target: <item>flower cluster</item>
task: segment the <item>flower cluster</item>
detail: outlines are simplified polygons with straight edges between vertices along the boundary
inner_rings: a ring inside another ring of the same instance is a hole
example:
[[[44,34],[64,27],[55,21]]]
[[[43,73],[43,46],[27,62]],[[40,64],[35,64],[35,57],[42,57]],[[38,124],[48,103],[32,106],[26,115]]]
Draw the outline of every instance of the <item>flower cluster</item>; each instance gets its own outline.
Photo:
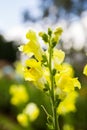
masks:
[[[78,80],[78,78],[74,78],[73,71],[73,69],[69,64],[63,63],[65,57],[65,53],[61,50],[56,48],[56,46],[59,42],[60,41],[60,37],[63,31],[61,27],[57,27],[53,32],[49,27],[47,33],[43,32],[40,32],[39,35],[47,46],[47,48],[45,51],[41,46],[41,45],[38,40],[38,38],[35,32],[31,30],[30,29],[26,35],[27,40],[28,38],[28,42],[25,44],[19,47],[20,52],[21,51],[28,56],[28,58],[25,62],[25,65],[23,69],[24,70],[24,74],[25,80],[31,81],[40,89],[47,92],[47,93],[51,93],[51,90],[54,89],[54,98],[56,101],[57,102],[58,100],[59,106],[58,104],[57,110],[58,114],[65,114],[66,112],[75,111],[76,109],[74,103],[75,105],[75,100],[78,95],[76,91],[75,90],[76,87],[80,89],[81,87],[80,83]]]
[[[80,89],[81,87],[80,83],[78,80],[78,78],[74,78],[74,73],[73,69],[69,64],[65,63],[64,62],[65,54],[63,50],[57,49],[57,47],[56,45],[60,42],[60,38],[63,31],[61,27],[59,27],[54,30],[51,30],[49,27],[47,33],[43,32],[40,32],[39,35],[41,37],[45,44],[47,49],[44,49],[42,48],[40,43],[39,42],[38,37],[34,31],[30,30],[28,32],[26,35],[27,41],[28,39],[27,43],[19,47],[19,50],[23,52],[28,57],[26,61],[25,59],[24,66],[24,68],[23,68],[25,80],[32,81],[34,85],[40,89],[48,94],[50,98],[52,107],[52,115],[49,115],[47,111],[46,111],[44,107],[43,108],[47,115],[47,119],[48,123],[47,124],[50,129],[59,130],[60,130],[58,120],[58,115],[65,114],[68,112],[74,111],[76,110],[75,106],[75,102],[78,95],[78,94],[75,90],[76,88]]]

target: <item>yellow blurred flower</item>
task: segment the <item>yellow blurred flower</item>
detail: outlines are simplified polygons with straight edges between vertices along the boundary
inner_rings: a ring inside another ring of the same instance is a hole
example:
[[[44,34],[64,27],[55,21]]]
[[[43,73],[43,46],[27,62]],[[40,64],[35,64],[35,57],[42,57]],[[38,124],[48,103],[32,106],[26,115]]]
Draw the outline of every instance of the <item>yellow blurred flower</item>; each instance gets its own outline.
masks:
[[[11,99],[11,103],[14,105],[19,105],[23,103],[25,103],[29,100],[29,96],[26,90],[24,85],[15,85],[15,84],[11,86],[9,91],[12,96]]]
[[[83,71],[83,74],[87,76],[87,64],[86,64]]]
[[[59,114],[63,115],[69,112],[75,112],[76,110],[75,104],[76,100],[77,96],[78,98],[78,93],[74,91],[70,92],[72,93],[69,93],[63,101],[61,101],[57,109],[58,114]]]
[[[17,120],[20,124],[21,125],[24,127],[27,127],[29,122],[28,120],[28,116],[24,113],[21,113],[17,115]]]
[[[63,129],[64,130],[74,130],[74,127],[73,126],[68,124],[64,124]]]
[[[38,116],[40,111],[39,110],[39,109],[35,103],[29,103],[26,107],[23,112],[28,115],[30,121],[32,121],[36,120],[36,119]]]

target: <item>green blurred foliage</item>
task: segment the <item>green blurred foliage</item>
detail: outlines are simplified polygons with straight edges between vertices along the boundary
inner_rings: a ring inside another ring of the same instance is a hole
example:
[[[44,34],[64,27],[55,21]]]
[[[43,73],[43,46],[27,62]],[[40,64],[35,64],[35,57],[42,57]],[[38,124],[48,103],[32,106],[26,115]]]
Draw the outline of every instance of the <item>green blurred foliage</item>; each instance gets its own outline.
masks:
[[[0,36],[0,60],[5,60],[11,63],[12,63],[16,61],[18,57],[17,56],[18,49],[17,46],[18,46],[16,42],[12,41],[6,41],[4,37],[1,35]]]
[[[24,128],[23,128],[13,120],[8,118],[4,115],[0,114],[0,130],[24,130]]]
[[[9,42],[2,40],[0,40],[4,42],[0,42],[0,62],[3,58],[3,60],[11,62],[11,64],[9,64],[10,67],[12,68],[12,71],[9,71],[8,75],[4,73],[3,69],[5,66],[2,66],[2,68],[0,68],[0,71],[2,71],[2,76],[0,76],[0,130],[22,130],[43,130],[47,130],[46,123],[47,122],[46,115],[44,111],[41,106],[42,105],[44,106],[49,113],[51,113],[50,104],[51,106],[48,96],[39,90],[29,82],[24,81],[24,79],[16,75],[15,70],[13,66],[14,61],[18,60],[17,59],[17,50],[13,49],[15,51],[6,51],[10,49],[6,49],[9,48],[11,49],[10,46]],[[79,96],[76,103],[77,109],[76,113],[70,113],[66,115],[63,118],[61,115],[60,120],[60,124],[61,128],[63,127],[64,123],[73,125],[75,129],[76,130],[87,130],[87,91],[87,77],[83,76],[82,72],[83,70],[83,68],[86,62],[87,57],[85,56],[83,51],[76,52],[73,50],[66,54],[66,62],[68,58],[69,59],[71,60],[68,60],[72,62],[70,62],[74,67],[75,71],[75,75],[78,76],[82,84],[82,88],[79,92]],[[10,102],[11,98],[11,95],[9,94],[9,90],[12,84],[23,84],[25,87],[29,96],[29,102],[33,102],[36,103],[40,110],[40,114],[37,119],[33,122],[30,122],[29,126],[28,128],[24,128],[19,125],[18,124],[16,119],[17,115],[17,114],[21,113],[28,102],[17,107],[12,105]],[[80,61],[77,60],[75,56],[79,54],[81,57],[82,55],[82,60]],[[8,53],[9,52],[9,54],[5,56],[5,51]],[[14,44],[11,44],[11,48],[12,46]],[[0,39],[3,39],[1,36]],[[12,58],[12,56],[13,55],[14,58]],[[5,65],[8,66],[9,65],[8,64]],[[11,60],[8,59],[11,58],[13,59],[9,59]],[[7,47],[5,48],[3,47]],[[7,50],[3,50],[5,49]],[[9,56],[10,54],[11,56]],[[12,123],[11,121],[12,119]]]
[[[25,85],[25,87],[29,95],[29,102],[33,102],[36,103],[40,110],[40,114],[38,118],[33,122],[30,122],[30,127],[34,130],[47,130],[46,123],[46,115],[44,111],[41,106],[42,104],[47,110],[47,111],[51,113],[50,106],[52,104],[50,104],[48,96],[47,96],[42,92],[39,90],[34,86],[30,83],[23,80],[25,79],[22,79],[20,83],[17,81],[13,79],[9,79],[8,77],[4,77],[0,79],[0,112],[2,116],[5,115],[7,120],[11,119],[13,120],[13,124],[16,123],[17,125],[17,121],[16,118],[17,114],[22,112],[23,108],[25,107],[27,103],[17,107],[13,105],[10,103],[11,97],[11,95],[9,93],[10,86],[13,84],[21,84]],[[77,111],[74,113],[70,113],[66,115],[63,118],[61,115],[60,120],[60,124],[61,128],[66,123],[67,123],[74,126],[75,130],[87,130],[87,124],[86,126],[87,120],[87,91],[87,87],[82,87],[82,88],[79,92],[79,96],[77,100],[76,107],[77,105]],[[26,130],[30,128],[24,128]],[[0,122],[1,125],[0,126],[3,124]],[[7,125],[4,126],[7,127]],[[7,122],[8,125],[8,121]],[[3,130],[2,128],[1,130]],[[20,128],[19,130],[21,130]]]
[[[30,98],[29,97],[29,102],[33,102],[36,103],[40,110],[40,114],[38,118],[37,117],[36,121],[32,122],[31,123],[32,128],[35,130],[45,130],[46,128],[46,116],[41,106],[42,105],[44,105],[47,110],[49,111],[51,110],[49,110],[50,106],[50,105],[48,97],[39,90],[37,89],[29,83],[24,81],[22,81],[22,84],[24,84],[26,88]],[[0,113],[2,113],[6,115],[8,117],[13,118],[16,122],[16,117],[18,113],[22,112],[22,111],[26,104],[22,104],[22,105],[17,107],[12,105],[10,102],[11,98],[11,95],[9,93],[10,86],[13,84],[20,84],[18,83],[14,80],[9,79],[11,80],[7,79],[9,78],[3,77],[5,78],[0,79]],[[26,127],[25,130],[27,129]]]

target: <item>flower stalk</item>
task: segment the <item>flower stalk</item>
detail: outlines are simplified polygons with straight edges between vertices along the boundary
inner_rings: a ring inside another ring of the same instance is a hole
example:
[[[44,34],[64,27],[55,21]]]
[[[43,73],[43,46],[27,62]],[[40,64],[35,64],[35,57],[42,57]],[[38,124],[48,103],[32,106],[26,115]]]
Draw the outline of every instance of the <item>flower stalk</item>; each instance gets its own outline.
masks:
[[[55,101],[56,103],[55,99],[54,90],[55,86],[54,82],[54,78],[52,66],[52,60],[53,50],[52,45],[51,38],[50,36],[49,43],[49,65],[50,79],[51,83],[50,90],[50,95],[52,107],[52,111],[53,123],[53,129],[56,130],[60,130],[58,119],[57,111],[56,108],[57,110],[56,105]]]

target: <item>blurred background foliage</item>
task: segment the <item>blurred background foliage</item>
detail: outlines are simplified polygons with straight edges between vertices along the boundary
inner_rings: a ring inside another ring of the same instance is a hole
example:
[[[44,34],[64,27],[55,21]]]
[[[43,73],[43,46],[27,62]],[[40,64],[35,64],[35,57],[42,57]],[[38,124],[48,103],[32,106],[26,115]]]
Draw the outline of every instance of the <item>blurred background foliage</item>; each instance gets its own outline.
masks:
[[[22,58],[18,50],[19,43],[23,43],[24,41],[18,39],[12,40],[7,40],[3,34],[1,34],[0,37],[0,130],[47,130],[46,123],[46,115],[41,106],[42,105],[44,105],[47,110],[51,113],[50,106],[49,98],[39,90],[34,87],[31,83],[27,82],[25,82],[23,77],[20,63]],[[71,63],[75,71],[75,75],[80,81],[82,85],[81,91],[80,89],[79,91],[79,96],[76,103],[77,111],[78,112],[66,114],[63,118],[61,115],[60,120],[60,125],[62,130],[87,130],[87,77],[83,75],[83,68],[84,66],[87,62],[87,55],[86,57],[87,49],[87,22],[85,27],[84,28],[84,32],[85,38],[83,46],[78,49],[74,46],[75,42],[72,36],[68,40],[69,30],[70,26],[71,27],[72,23],[76,21],[80,21],[83,13],[87,11],[87,1],[85,0],[38,0],[38,15],[34,14],[30,7],[23,10],[22,14],[21,15],[20,13],[23,24],[28,28],[31,24],[29,25],[28,23],[32,22],[33,24],[42,23],[41,26],[46,24],[47,22],[47,26],[48,26],[50,22],[52,26],[57,25],[62,19],[67,21],[66,27],[65,30],[65,36],[62,37],[61,43],[58,47],[65,51],[66,55],[65,62]],[[17,120],[17,118],[18,114],[22,113],[27,104],[32,102],[37,105],[40,112],[36,120],[32,121],[29,120],[29,126],[27,127],[23,127]],[[12,96],[10,93],[11,86],[15,84],[17,87],[22,84],[24,86],[29,97],[29,100],[18,105],[15,105],[11,103]],[[78,36],[80,32],[76,32],[77,36]],[[79,41],[78,46],[80,46],[81,42],[80,43]],[[67,33],[66,29],[67,31],[68,29],[68,35]],[[19,64],[16,63],[18,62]]]

